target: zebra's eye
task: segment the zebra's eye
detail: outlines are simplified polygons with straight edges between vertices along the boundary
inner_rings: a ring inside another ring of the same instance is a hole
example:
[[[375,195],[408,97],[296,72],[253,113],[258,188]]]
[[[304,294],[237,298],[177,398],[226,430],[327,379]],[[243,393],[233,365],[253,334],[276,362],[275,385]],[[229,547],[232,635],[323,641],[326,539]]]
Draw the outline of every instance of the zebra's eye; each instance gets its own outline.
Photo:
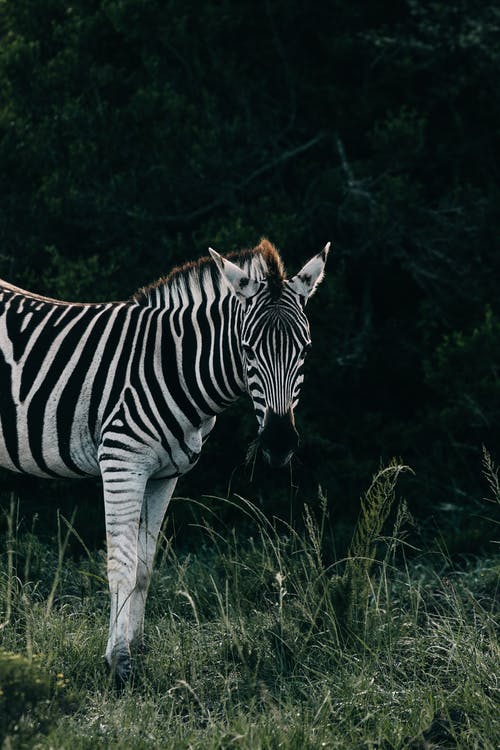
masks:
[[[252,362],[255,358],[255,354],[252,348],[248,345],[243,344],[243,350],[245,354],[245,356],[248,362]]]
[[[312,343],[310,342],[309,342],[304,346],[303,351],[303,356],[305,356],[311,351],[312,347]]]

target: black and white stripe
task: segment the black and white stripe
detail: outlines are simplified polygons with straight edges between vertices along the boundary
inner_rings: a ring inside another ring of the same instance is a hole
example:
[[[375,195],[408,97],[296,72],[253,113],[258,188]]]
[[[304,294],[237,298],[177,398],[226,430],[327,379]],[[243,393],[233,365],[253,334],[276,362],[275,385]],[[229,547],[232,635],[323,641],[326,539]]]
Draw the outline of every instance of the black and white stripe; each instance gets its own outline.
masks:
[[[260,431],[264,435],[271,416],[292,418],[301,385],[304,355],[311,342],[304,304],[322,277],[328,246],[292,279],[286,281],[278,252],[265,240],[256,248],[226,259],[211,251],[215,264],[209,258],[174,270],[167,278],[139,291],[130,301],[95,304],[77,304],[42,297],[0,281],[0,464],[15,471],[46,477],[79,477],[101,475],[104,488],[111,612],[107,657],[119,680],[125,680],[130,672],[129,642],[141,634],[145,599],[159,530],[178,477],[193,467],[218,415],[246,390],[252,397]],[[274,449],[270,442],[263,454],[270,456]]]

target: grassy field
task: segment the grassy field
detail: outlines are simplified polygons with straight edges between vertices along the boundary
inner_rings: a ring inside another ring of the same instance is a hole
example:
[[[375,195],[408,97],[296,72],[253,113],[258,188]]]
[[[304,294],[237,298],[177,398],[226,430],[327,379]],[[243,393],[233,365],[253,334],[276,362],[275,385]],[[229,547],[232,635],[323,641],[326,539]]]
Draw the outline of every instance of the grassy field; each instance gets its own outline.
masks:
[[[33,533],[17,532],[15,514],[11,514],[0,568],[0,726],[4,748],[196,748],[292,748],[299,750],[322,748],[453,748],[495,750],[500,746],[500,652],[498,640],[499,556],[453,564],[444,553],[411,550],[406,505],[393,510],[393,533],[382,538],[401,467],[394,465],[379,473],[364,499],[363,510],[346,559],[334,560],[326,504],[321,496],[314,516],[306,506],[300,534],[284,522],[269,523],[255,506],[237,497],[245,535],[204,522],[194,532],[200,540],[195,553],[179,553],[164,537],[152,583],[146,621],[146,653],[134,655],[134,682],[119,696],[112,687],[103,660],[107,630],[108,605],[103,554],[83,549],[80,559],[64,549],[69,527],[62,522],[58,543],[45,544]]]

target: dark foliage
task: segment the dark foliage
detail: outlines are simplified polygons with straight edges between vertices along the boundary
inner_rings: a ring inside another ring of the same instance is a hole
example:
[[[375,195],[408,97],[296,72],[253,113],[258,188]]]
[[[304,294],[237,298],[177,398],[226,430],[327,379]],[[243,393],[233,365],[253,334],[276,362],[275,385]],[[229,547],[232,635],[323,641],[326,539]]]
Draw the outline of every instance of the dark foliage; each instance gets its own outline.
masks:
[[[115,0],[5,0],[0,10],[0,276],[37,292],[78,300],[124,298],[176,265],[205,254],[209,244],[224,252],[254,245],[263,234],[278,245],[291,273],[328,240],[334,243],[327,278],[310,307],[314,345],[297,418],[303,441],[293,474],[272,475],[257,462],[252,480],[244,464],[245,447],[254,435],[254,418],[244,402],[223,416],[197,468],[178,488],[184,494],[238,490],[256,498],[262,492],[277,499],[268,513],[287,510],[290,496],[315,497],[318,482],[327,490],[338,517],[354,518],[358,493],[381,458],[399,455],[417,471],[406,491],[415,515],[426,523],[436,514],[466,551],[464,533],[480,495],[481,443],[495,450],[499,440],[500,256],[495,222],[500,196],[495,144],[499,133],[500,18],[495,3],[476,0],[306,3],[299,0],[272,3]],[[67,490],[44,485],[44,493],[56,505]],[[94,487],[73,488],[70,497],[90,495]]]

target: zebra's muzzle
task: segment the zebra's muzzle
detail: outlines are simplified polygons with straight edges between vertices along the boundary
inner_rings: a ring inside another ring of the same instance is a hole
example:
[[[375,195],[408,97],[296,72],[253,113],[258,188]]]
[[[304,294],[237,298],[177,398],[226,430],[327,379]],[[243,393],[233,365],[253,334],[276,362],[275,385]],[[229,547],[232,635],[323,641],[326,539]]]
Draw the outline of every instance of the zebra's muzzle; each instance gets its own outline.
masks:
[[[267,410],[263,427],[259,436],[260,444],[264,458],[269,465],[274,468],[280,468],[286,466],[289,462],[298,445],[299,436],[295,428],[293,412],[291,408],[286,414],[280,415],[269,409]]]

